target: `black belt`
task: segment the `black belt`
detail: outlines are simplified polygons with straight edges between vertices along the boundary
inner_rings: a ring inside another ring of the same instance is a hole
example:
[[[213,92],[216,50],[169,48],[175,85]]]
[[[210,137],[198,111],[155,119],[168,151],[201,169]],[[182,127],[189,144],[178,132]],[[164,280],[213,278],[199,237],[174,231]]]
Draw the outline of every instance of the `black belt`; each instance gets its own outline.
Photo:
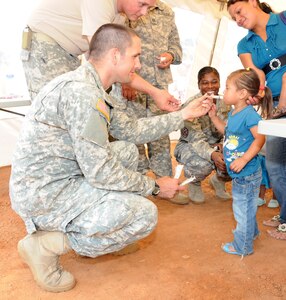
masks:
[[[273,97],[273,102],[279,102],[280,96],[280,95]]]
[[[265,65],[262,69],[266,76],[270,71],[278,69],[282,66],[286,65],[286,54],[283,55],[277,58],[272,59],[269,63]]]

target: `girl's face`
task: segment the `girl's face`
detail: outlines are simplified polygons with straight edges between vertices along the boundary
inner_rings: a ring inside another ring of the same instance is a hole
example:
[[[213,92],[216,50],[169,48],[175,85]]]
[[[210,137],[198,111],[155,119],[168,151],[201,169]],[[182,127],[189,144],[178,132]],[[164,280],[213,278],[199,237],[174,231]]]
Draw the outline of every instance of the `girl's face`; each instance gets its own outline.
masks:
[[[208,73],[204,75],[200,81],[199,80],[198,86],[202,94],[203,95],[208,92],[214,92],[215,95],[217,95],[219,91],[220,86],[220,82],[218,77],[215,73],[211,72],[213,73]]]
[[[237,25],[246,29],[251,30],[256,26],[257,20],[257,13],[259,10],[256,0],[250,0],[247,2],[243,1],[239,1],[231,5],[228,9],[228,11],[233,20],[237,23]]]
[[[224,93],[223,101],[228,105],[235,105],[239,102],[241,95],[241,91],[239,91],[234,83],[234,81],[230,79],[227,79],[226,83],[226,87]]]

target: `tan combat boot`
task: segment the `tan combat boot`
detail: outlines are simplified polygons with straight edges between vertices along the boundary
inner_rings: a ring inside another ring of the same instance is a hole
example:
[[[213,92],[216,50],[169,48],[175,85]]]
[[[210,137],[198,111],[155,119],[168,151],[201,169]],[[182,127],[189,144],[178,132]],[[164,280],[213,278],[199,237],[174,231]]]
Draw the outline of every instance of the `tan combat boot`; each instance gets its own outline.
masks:
[[[218,179],[217,174],[214,174],[209,180],[209,184],[212,186],[215,191],[216,196],[225,200],[231,199],[231,195],[227,192],[226,191],[225,186],[225,182]]]
[[[51,232],[39,231],[31,235],[28,235],[18,243],[18,251],[21,257],[29,267],[37,284],[46,291],[53,292],[63,292],[72,289],[75,285],[75,280],[72,274],[62,269],[59,263],[59,256],[67,252],[71,249],[66,235],[60,232]]]
[[[199,183],[190,183],[189,186],[189,196],[193,203],[198,204],[204,203],[205,201],[204,193],[203,192],[201,188],[201,182],[197,182]]]
[[[174,204],[182,205],[186,205],[189,204],[190,200],[189,197],[182,192],[179,192],[176,196],[170,199],[168,199],[168,201]]]

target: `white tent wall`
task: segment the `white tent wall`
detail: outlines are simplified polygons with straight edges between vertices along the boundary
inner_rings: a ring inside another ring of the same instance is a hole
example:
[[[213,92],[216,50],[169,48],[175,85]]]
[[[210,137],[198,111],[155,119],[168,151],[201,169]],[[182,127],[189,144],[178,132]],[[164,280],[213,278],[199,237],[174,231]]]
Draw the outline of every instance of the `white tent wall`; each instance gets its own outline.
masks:
[[[197,73],[200,68],[207,65],[211,65],[217,68],[221,75],[221,89],[223,90],[226,77],[231,71],[241,67],[241,65],[236,53],[236,43],[244,34],[243,29],[238,28],[234,22],[230,20],[226,9],[226,5],[216,0],[163,0],[174,8],[176,7],[187,10],[196,14],[200,14],[203,18],[199,28],[187,28],[190,37],[195,30],[199,30],[195,43],[195,50],[192,56],[192,61],[184,76],[185,87],[184,96],[185,99],[198,91],[197,82]],[[20,48],[21,32],[25,24],[26,19],[33,6],[37,4],[39,0],[10,0],[5,5],[5,9],[0,10],[0,29],[2,42],[0,48],[0,54],[4,51],[12,52]],[[10,165],[18,134],[18,133],[24,118],[2,112],[0,114],[0,166]],[[286,9],[286,0],[267,0],[273,9],[278,12]],[[3,70],[0,59],[0,89],[5,79],[1,71]],[[21,107],[14,110],[24,113],[27,111],[27,107]],[[172,139],[176,139],[180,136],[178,132],[170,136]],[[184,23],[178,31],[186,30]],[[235,40],[229,38],[235,36]]]

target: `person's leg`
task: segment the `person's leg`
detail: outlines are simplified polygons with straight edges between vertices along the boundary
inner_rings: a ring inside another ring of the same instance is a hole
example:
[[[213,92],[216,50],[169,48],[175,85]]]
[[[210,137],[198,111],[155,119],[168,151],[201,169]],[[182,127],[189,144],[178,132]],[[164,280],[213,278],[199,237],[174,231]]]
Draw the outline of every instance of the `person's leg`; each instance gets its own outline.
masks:
[[[96,203],[88,208],[69,223],[66,229],[69,240],[72,247],[78,254],[91,257],[95,257],[117,251],[149,235],[154,229],[157,223],[157,208],[152,202],[140,196],[130,193],[110,192],[101,199],[100,203]]]
[[[218,197],[224,200],[226,200],[231,199],[231,195],[227,192],[226,193],[225,181],[222,180],[221,177],[219,177],[217,172],[216,171],[214,175],[210,177],[209,181],[210,185],[214,188],[217,198]]]
[[[33,33],[31,47],[30,51],[22,50],[24,55],[22,55],[22,62],[25,74],[27,84],[31,99],[33,100],[43,86],[56,77],[64,73],[74,70],[80,66],[80,62],[78,58],[68,53],[61,47],[52,39],[42,34],[41,35]]]
[[[59,264],[59,256],[72,249],[66,233],[73,219],[78,218],[81,214],[87,216],[90,210],[98,211],[104,204],[105,197],[110,193],[106,190],[93,188],[83,177],[78,177],[71,180],[68,186],[55,198],[38,208],[41,212],[24,220],[26,224],[30,224],[29,229],[33,228],[39,230],[32,234],[28,235],[18,243],[18,250],[21,256],[30,268],[38,285],[47,291],[58,292],[65,291],[71,289],[75,284],[75,279],[71,274],[63,270]],[[121,228],[120,222],[124,227],[124,223],[132,222],[132,217],[136,218],[140,218],[139,213],[136,213],[136,209],[141,209],[147,216],[145,218],[153,217],[152,222],[156,223],[154,215],[158,212],[148,201],[141,197],[133,195],[145,203],[134,208],[138,201],[135,200],[133,204],[126,203],[125,199],[117,205],[110,207],[112,212],[106,213],[106,219],[113,214],[115,220],[114,225],[117,221],[119,231]],[[135,145],[127,142],[115,142],[111,144],[111,148],[117,158],[128,169],[136,170],[138,161],[138,152]],[[98,217],[98,226],[104,227],[105,217],[104,213]],[[86,218],[81,220],[84,225],[88,229],[92,222]],[[143,228],[144,226],[144,216],[142,218]],[[125,193],[116,193],[122,195]],[[151,207],[149,210],[145,207]]]
[[[149,161],[149,167],[157,177],[172,176],[172,171],[171,148],[169,135],[147,144],[148,153]],[[153,100],[147,95],[147,103],[148,107],[147,111],[147,117],[152,117],[166,113],[158,109],[155,105]]]
[[[142,174],[146,174],[150,168],[149,165],[149,159],[147,158],[146,151],[144,143],[143,145],[137,145],[137,148],[139,152],[138,165],[137,171],[141,173]]]
[[[259,193],[259,197],[262,199],[264,199],[266,191],[266,189],[265,185],[261,184],[260,187]]]
[[[137,93],[136,99],[133,101],[127,101],[127,112],[131,115],[135,116],[139,119],[142,118],[147,117],[147,112],[146,105],[147,97],[146,95],[141,93]],[[139,152],[138,167],[137,171],[141,173],[142,174],[146,174],[150,168],[149,165],[149,160],[146,154],[146,151],[144,143],[143,145],[137,145],[138,150]]]
[[[234,237],[232,244],[237,253],[241,255],[247,255],[253,253],[253,239],[255,239],[259,233],[257,225],[256,216],[257,209],[256,200],[258,196],[259,192],[259,188],[261,180],[261,171],[260,169],[252,175],[241,178],[234,178],[232,183],[233,199],[233,211],[235,219],[237,223],[236,229],[233,231]]]
[[[18,251],[22,259],[29,267],[37,284],[42,288],[50,292],[62,292],[70,290],[74,287],[76,282],[72,274],[62,269],[59,263],[59,256],[62,255],[71,250],[67,236],[64,233],[56,231],[52,232],[44,231],[38,231],[30,235],[28,235],[18,243]]]
[[[168,176],[172,176],[172,168],[171,153],[170,140],[169,136],[165,136],[158,140],[147,144],[148,146],[149,165],[151,170],[155,173],[155,175],[159,177]]]
[[[211,163],[199,156],[193,149],[192,144],[188,143],[179,142],[175,148],[174,154],[178,162],[184,165],[184,173],[186,178],[190,178],[192,176],[196,177],[195,181],[189,185],[189,196],[194,203],[204,203],[204,195],[201,189],[201,181],[203,180],[213,171],[214,167]]]
[[[286,184],[285,186],[286,178],[286,139],[278,137],[271,136],[267,136],[266,149],[266,163],[267,169],[272,187],[280,206],[280,223],[286,223]]]

